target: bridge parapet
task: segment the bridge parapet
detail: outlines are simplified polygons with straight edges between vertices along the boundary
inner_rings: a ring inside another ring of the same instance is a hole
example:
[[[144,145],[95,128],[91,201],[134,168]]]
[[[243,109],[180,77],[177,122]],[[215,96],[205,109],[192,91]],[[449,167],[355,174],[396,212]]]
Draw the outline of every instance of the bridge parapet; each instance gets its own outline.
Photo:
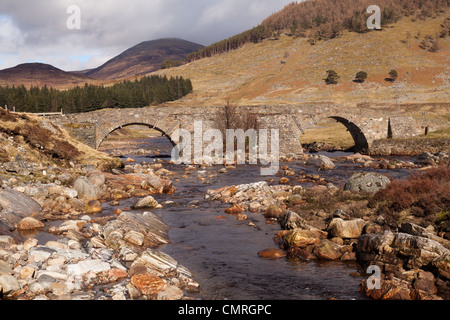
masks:
[[[278,129],[280,137],[280,153],[285,154],[297,154],[302,153],[301,137],[303,133],[314,128],[325,119],[332,118],[346,126],[355,141],[359,151],[367,151],[375,140],[391,137],[409,137],[424,134],[426,129],[435,130],[448,126],[448,123],[407,115],[403,112],[388,111],[384,108],[348,107],[330,103],[319,103],[315,104],[267,106],[239,106],[234,110],[238,114],[255,114],[260,129]],[[98,148],[104,139],[113,132],[127,125],[140,124],[158,130],[175,144],[179,141],[172,136],[177,129],[183,129],[193,132],[195,121],[202,121],[205,129],[219,129],[217,114],[224,111],[225,106],[201,107],[181,107],[158,106],[152,107],[129,109],[105,109],[87,113],[62,115],[51,120],[67,129],[78,139],[94,148]]]

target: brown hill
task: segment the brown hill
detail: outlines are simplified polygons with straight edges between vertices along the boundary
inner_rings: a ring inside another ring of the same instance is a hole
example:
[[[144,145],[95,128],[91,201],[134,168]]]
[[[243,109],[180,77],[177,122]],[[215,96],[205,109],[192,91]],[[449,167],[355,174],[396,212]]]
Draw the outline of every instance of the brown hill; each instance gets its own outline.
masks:
[[[378,103],[435,103],[448,102],[450,91],[449,77],[450,67],[448,55],[450,47],[450,36],[436,37],[442,32],[446,19],[450,19],[450,9],[435,17],[421,20],[414,17],[403,17],[396,23],[385,27],[382,31],[363,33],[343,31],[341,36],[330,40],[318,41],[315,45],[311,45],[306,38],[281,35],[278,40],[269,39],[256,43],[248,43],[239,49],[195,61],[183,66],[167,70],[161,70],[155,73],[170,76],[180,76],[191,79],[195,92],[173,104],[185,103],[191,105],[223,105],[228,101],[234,104],[249,105],[261,105],[295,104],[321,102],[332,102],[350,105]],[[326,70],[335,70],[340,77],[338,85],[327,85],[324,80],[327,76]],[[422,45],[431,38],[438,42],[439,50],[433,52]],[[353,82],[358,71],[368,72],[368,79],[363,83]],[[396,69],[399,75],[397,81],[393,83],[385,80],[392,69]]]
[[[21,64],[15,67],[2,70],[0,70],[0,86],[24,85],[25,87],[36,86],[43,87],[45,84],[47,87],[62,88],[73,87],[79,85],[83,85],[87,82],[94,82],[94,80],[87,76],[64,71],[50,65],[41,63],[28,63],[24,64]]]
[[[186,55],[203,47],[202,45],[179,39],[171,38],[143,42],[131,48],[97,68],[92,70],[85,71],[84,74],[92,78],[99,79],[117,79],[137,76],[149,73],[160,69],[163,61],[170,59],[184,62]]]

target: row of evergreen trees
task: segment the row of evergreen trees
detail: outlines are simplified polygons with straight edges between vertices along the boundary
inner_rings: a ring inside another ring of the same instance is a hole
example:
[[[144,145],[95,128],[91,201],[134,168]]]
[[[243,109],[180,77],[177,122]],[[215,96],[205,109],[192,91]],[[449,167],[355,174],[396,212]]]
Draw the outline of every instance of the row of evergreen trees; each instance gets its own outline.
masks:
[[[257,43],[271,36],[272,34],[272,28],[260,25],[244,32],[224,40],[215,43],[190,54],[186,58],[187,62],[192,62],[192,61],[204,58],[209,57],[222,53],[241,48],[245,44],[250,42]]]
[[[138,80],[132,81],[124,81],[108,87],[88,84],[83,87],[77,87],[64,91],[46,87],[32,87],[28,89],[23,86],[0,87],[0,107],[7,105],[10,110],[14,108],[18,112],[29,112],[33,113],[50,112],[59,112],[62,108],[65,113],[74,113],[87,112],[105,108],[138,108],[152,105],[156,105],[164,102],[177,100],[193,91],[191,80],[178,77],[169,79],[165,76],[147,76]]]

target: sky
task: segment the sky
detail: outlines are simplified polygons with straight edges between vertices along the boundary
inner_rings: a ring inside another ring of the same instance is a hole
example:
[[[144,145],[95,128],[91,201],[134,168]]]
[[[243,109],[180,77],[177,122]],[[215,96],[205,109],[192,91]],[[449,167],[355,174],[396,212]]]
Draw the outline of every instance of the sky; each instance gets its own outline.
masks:
[[[258,25],[268,16],[282,9],[294,0],[97,0],[0,0],[0,69],[10,68],[22,63],[36,62],[47,63],[66,71],[82,70],[97,67],[131,47],[141,42],[163,38],[180,38],[204,45],[208,45],[235,35]]]

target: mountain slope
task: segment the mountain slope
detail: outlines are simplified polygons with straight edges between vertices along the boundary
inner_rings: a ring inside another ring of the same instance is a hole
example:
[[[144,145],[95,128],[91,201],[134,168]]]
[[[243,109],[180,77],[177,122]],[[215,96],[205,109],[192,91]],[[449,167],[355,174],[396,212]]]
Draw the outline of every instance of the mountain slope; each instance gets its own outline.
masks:
[[[83,85],[87,82],[93,82],[93,80],[87,76],[64,71],[50,65],[41,63],[25,63],[12,68],[0,70],[0,86],[24,85],[25,87],[36,86],[41,87],[45,85],[49,87],[58,88],[73,87],[79,85]]]
[[[168,59],[185,61],[186,55],[203,47],[204,46],[180,39],[169,38],[143,42],[127,50],[96,69],[85,71],[84,74],[95,79],[116,79],[130,77],[145,74],[160,69],[163,61]]]
[[[297,38],[283,35],[277,40],[266,40],[256,44],[248,43],[239,49],[192,62],[184,66],[168,70],[160,70],[155,74],[177,75],[192,79],[195,93],[177,102],[192,105],[222,105],[229,101],[235,104],[255,105],[260,104],[295,104],[325,101],[355,105],[361,103],[385,103],[446,102],[450,101],[449,92],[450,58],[448,54],[450,47],[450,37],[438,38],[440,50],[433,52],[420,48],[429,35],[434,38],[442,29],[445,19],[450,18],[450,10],[447,10],[437,17],[424,20],[406,17],[378,32],[360,33],[344,31],[341,36],[330,40],[318,41],[313,47],[306,38]],[[325,85],[326,70],[334,69],[340,76],[339,85]],[[366,83],[353,82],[358,71],[365,71],[369,74]],[[393,83],[385,80],[392,69],[396,69],[399,75],[398,80]]]

